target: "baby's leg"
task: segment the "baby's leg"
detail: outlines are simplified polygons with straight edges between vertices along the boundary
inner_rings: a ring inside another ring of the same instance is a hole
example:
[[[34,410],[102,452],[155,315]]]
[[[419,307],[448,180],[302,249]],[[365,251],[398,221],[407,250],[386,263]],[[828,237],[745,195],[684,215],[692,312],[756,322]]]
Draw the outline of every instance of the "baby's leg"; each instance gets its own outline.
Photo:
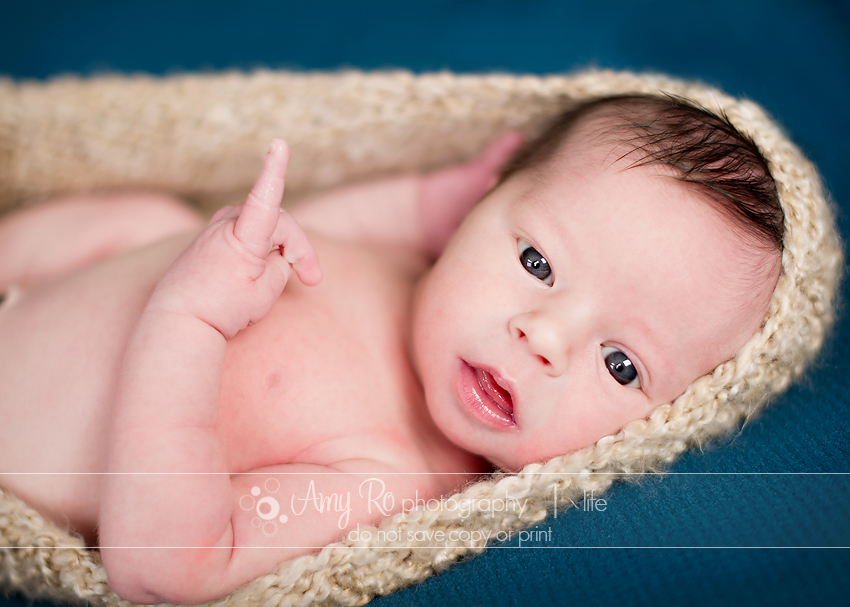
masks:
[[[178,199],[164,195],[139,193],[79,196],[56,199],[12,213],[0,220],[0,293],[12,285],[27,286],[75,270],[123,251],[139,247],[179,232],[200,230],[205,223],[197,212]]]

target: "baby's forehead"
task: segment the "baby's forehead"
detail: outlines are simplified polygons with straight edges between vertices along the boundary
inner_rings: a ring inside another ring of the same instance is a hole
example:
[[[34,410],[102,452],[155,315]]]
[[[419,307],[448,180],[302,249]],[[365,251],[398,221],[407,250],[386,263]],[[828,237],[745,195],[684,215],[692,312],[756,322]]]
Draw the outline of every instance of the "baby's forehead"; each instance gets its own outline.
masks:
[[[673,168],[662,164],[644,164],[637,162],[634,148],[607,129],[613,121],[607,116],[593,116],[578,126],[563,142],[559,150],[539,169],[530,171],[522,178],[526,192],[514,196],[513,204],[517,212],[533,213],[545,218],[550,225],[569,224],[575,229],[591,230],[604,240],[616,215],[642,214],[642,207],[646,207],[645,214],[654,217],[649,224],[640,224],[647,235],[676,229],[672,223],[672,215],[684,216],[704,227],[716,245],[735,250],[734,264],[746,271],[728,273],[718,284],[718,289],[739,292],[763,293],[765,284],[770,284],[772,292],[781,262],[781,250],[767,246],[737,221],[701,187],[681,179]],[[657,198],[670,202],[667,212],[658,212],[653,199],[642,199],[640,190],[652,190]],[[590,205],[606,211],[597,213],[581,212],[577,205]],[[572,204],[559,204],[569,200]]]
[[[620,134],[612,133],[610,127],[614,122],[606,116],[592,116],[576,125],[547,156],[523,171],[525,180],[529,187],[539,190],[561,190],[566,196],[571,184],[578,182],[607,180],[612,188],[618,187],[621,182],[610,178],[627,171],[664,179],[669,189],[683,194],[687,191],[686,185],[677,180],[675,171],[662,165],[641,165],[642,155]],[[539,197],[529,197],[526,201],[532,204],[539,203]]]
[[[599,111],[581,119],[569,130],[555,148],[550,158],[541,163],[543,171],[556,169],[567,161],[580,162],[586,166],[604,170],[622,171],[637,166],[647,156],[642,151],[640,144],[635,142],[637,132],[632,130],[620,120],[606,112]],[[664,174],[671,175],[672,171],[660,170]]]
[[[571,167],[586,171],[604,170],[627,171],[648,167],[659,176],[684,185],[689,190],[700,193],[705,201],[733,220],[734,230],[744,238],[751,238],[755,246],[781,253],[784,236],[784,213],[779,202],[778,191],[762,154],[752,140],[738,132],[725,117],[714,116],[698,108],[669,109],[665,112],[630,108],[620,114],[613,105],[597,108],[575,120],[555,138],[530,157],[526,167],[540,179],[547,179]]]

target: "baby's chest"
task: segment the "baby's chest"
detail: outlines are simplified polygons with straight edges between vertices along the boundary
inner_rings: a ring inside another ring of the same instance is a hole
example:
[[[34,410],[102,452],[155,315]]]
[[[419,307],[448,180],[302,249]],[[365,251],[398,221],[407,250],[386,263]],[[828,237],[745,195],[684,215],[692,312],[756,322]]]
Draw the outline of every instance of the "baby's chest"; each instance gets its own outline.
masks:
[[[411,275],[365,251],[316,242],[325,277],[318,287],[309,288],[297,283],[289,284],[275,307],[264,320],[238,334],[228,345],[222,384],[219,430],[230,472],[239,472],[282,463],[297,462],[329,465],[344,459],[375,456],[374,450],[385,448],[385,443],[410,431],[411,407],[421,406],[421,392],[409,361],[405,339],[409,320],[412,285]]]

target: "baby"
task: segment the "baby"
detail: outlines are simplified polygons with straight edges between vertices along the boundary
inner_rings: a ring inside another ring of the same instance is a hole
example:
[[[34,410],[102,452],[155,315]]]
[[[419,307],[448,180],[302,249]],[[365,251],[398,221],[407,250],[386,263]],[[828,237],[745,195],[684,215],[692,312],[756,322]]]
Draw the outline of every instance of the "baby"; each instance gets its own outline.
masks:
[[[350,187],[307,200],[287,212],[280,210],[289,149],[276,139],[246,203],[218,211],[205,228],[194,213],[171,199],[139,195],[49,202],[0,222],[0,286],[7,292],[0,314],[0,485],[99,545],[112,589],[130,601],[194,603],[218,598],[291,557],[304,554],[413,503],[452,493],[495,465],[508,471],[586,446],[679,396],[692,381],[733,356],[761,325],[779,275],[783,218],[772,179],[756,147],[721,118],[673,98],[613,97],[576,105],[516,156],[520,136],[508,133],[470,163],[431,173]],[[265,511],[253,505],[263,490],[282,498],[265,501]]]

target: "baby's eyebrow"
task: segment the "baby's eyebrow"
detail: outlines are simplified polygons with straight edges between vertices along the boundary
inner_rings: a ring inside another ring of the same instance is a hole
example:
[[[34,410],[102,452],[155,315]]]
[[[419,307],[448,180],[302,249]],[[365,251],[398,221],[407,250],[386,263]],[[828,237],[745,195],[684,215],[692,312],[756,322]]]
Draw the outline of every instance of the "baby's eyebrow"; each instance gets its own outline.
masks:
[[[511,213],[512,220],[526,224],[530,222],[535,231],[545,231],[547,243],[554,240],[565,253],[570,254],[571,233],[569,229],[569,222],[565,221],[562,215],[543,202],[542,197],[533,196],[530,191],[526,197],[522,197],[520,203],[512,206]]]

